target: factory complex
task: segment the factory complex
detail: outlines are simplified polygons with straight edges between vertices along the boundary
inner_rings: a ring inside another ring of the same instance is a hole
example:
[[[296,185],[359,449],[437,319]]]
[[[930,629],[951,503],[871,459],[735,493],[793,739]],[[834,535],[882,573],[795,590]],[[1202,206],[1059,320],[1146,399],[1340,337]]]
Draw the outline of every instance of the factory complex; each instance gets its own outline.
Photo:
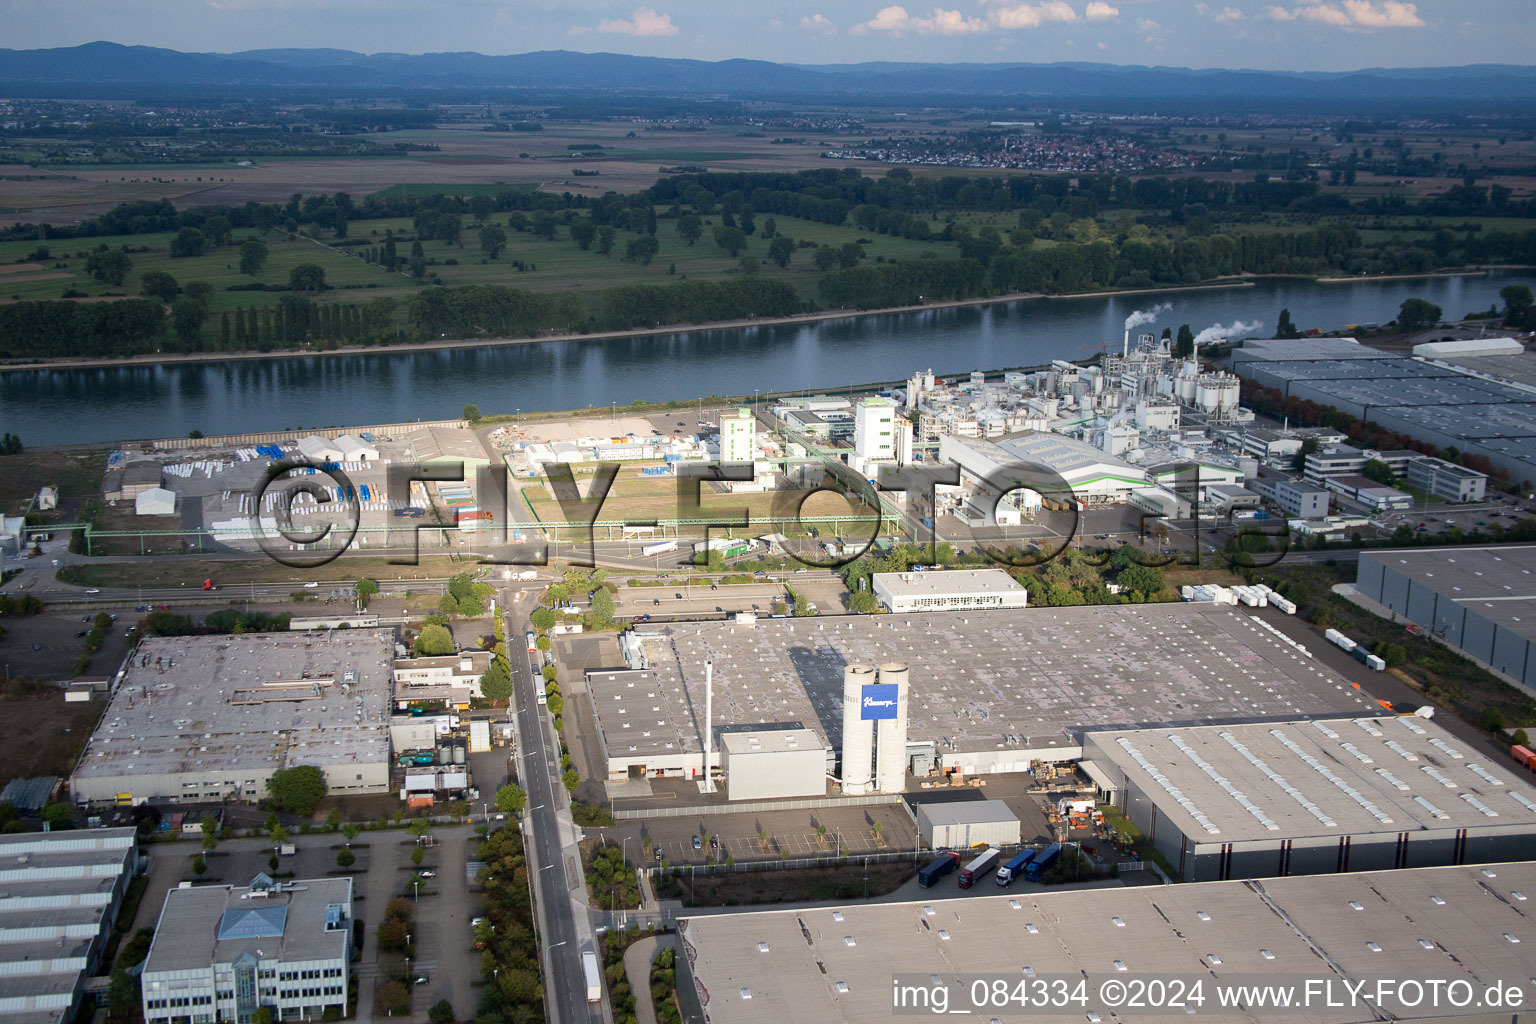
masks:
[[[1083,756],[1083,732],[1100,728],[1295,720],[1315,716],[1368,715],[1381,710],[1352,686],[1231,605],[1176,604],[999,610],[643,624],[620,635],[623,669],[587,669],[586,682],[608,778],[700,777],[704,766],[706,716],[716,735],[784,729],[811,730],[825,747],[828,773],[857,790],[882,774],[876,767],[862,768],[868,748],[860,738],[853,764],[833,771],[852,709],[865,725],[888,730],[870,743],[884,743],[884,758],[895,758],[895,721],[867,718],[865,685],[906,687],[868,692],[878,702],[893,700],[904,733],[900,761],[910,774],[1022,772],[1038,761],[1063,762]]]
[[[160,801],[253,801],[265,795],[265,783],[274,771],[302,764],[320,767],[332,793],[378,793],[390,789],[389,702],[394,636],[391,630],[334,630],[329,632],[145,638],[132,653],[107,707],[69,782],[75,801],[90,804]]]
[[[1387,717],[1089,732],[1084,740],[1084,770],[1097,783],[1099,800],[1118,806],[1188,882],[1484,862],[1522,857],[1536,844],[1536,794],[1523,769],[1506,761],[1494,762],[1430,720],[1414,716]]]
[[[1527,895],[1536,891],[1536,864],[1523,862],[1288,878],[1129,888],[1001,891],[997,895],[771,910],[683,918],[678,923],[677,994],[686,1019],[723,1024],[776,1024],[797,1020],[874,1024],[905,1015],[966,1014],[971,1020],[1132,1020],[1149,1018],[1096,998],[1105,979],[1182,979],[1203,984],[1204,1003],[1171,1007],[1160,1000],[1158,1013],[1245,1024],[1296,1021],[1325,1024],[1456,1016],[1471,1012],[1412,1002],[1412,988],[1382,1005],[1257,1006],[1251,999],[1227,1009],[1216,997],[1216,986],[1231,982],[1326,980],[1340,992],[1346,982],[1435,978],[1483,992],[1495,981],[1525,989],[1536,974],[1536,935]],[[1086,980],[1085,1001],[1024,1007],[973,1002],[972,979],[1004,979],[1008,993],[1023,983]],[[936,1011],[938,988],[948,991],[944,1008]]]

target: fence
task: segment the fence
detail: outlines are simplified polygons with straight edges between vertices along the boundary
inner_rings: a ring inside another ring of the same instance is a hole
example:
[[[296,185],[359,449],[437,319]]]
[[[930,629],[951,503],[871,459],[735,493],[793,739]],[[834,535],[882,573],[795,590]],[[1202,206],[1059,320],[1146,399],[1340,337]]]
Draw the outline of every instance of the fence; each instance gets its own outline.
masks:
[[[892,850],[875,853],[848,853],[843,855],[829,854],[812,857],[754,860],[728,864],[721,862],[670,866],[661,868],[645,867],[639,869],[653,880],[660,875],[673,874],[681,875],[747,873],[832,866],[854,866],[866,863],[878,863],[902,861],[915,862],[922,856],[922,850],[910,849]]]
[[[656,818],[699,816],[724,812],[737,813],[765,813],[776,811],[891,804],[901,802],[898,795],[879,794],[867,796],[806,798],[704,805],[679,806],[615,811],[616,820],[639,820]]]
[[[189,449],[202,447],[265,444],[291,440],[314,433],[324,434],[346,432],[355,435],[365,432],[377,435],[395,435],[427,427],[466,428],[469,421],[461,419],[424,421],[365,426],[336,427],[206,436],[198,438],[187,437],[151,440],[144,443],[155,449]]]

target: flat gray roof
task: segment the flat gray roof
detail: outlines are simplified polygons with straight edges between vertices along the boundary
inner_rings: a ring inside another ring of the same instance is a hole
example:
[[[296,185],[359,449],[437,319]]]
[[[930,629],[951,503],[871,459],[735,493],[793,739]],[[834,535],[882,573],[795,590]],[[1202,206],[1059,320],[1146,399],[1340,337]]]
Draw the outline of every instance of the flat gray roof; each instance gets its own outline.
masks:
[[[457,459],[471,461],[490,462],[490,457],[475,431],[460,428],[426,427],[413,430],[406,437],[418,462],[424,463],[441,459]]]
[[[149,638],[140,642],[76,769],[77,778],[249,769],[265,773],[294,764],[336,765],[385,761],[389,755],[388,728],[393,636],[388,630],[337,630],[325,634],[283,633]]]
[[[812,729],[768,729],[727,732],[720,737],[720,747],[734,754],[759,753],[770,753],[811,750],[824,751],[825,747],[820,738]]]
[[[1362,345],[1352,338],[1298,338],[1294,339],[1251,339],[1243,341],[1233,352],[1234,359],[1240,356],[1245,360],[1261,360],[1346,359],[1355,360],[1393,358],[1392,353]]]
[[[145,974],[206,968],[215,963],[231,963],[248,950],[265,960],[302,961],[345,957],[351,926],[352,881],[349,877],[299,880],[281,883],[281,890],[250,899],[251,888],[230,886],[196,886],[168,890],[145,966]],[[327,906],[343,904],[346,916],[341,927],[327,929]]]
[[[960,596],[1023,591],[1023,587],[1006,572],[1000,569],[963,569],[935,571],[874,573],[873,583],[907,595],[934,596]]]
[[[1405,576],[1476,613],[1480,616],[1529,640],[1536,641],[1536,544],[1381,550],[1361,553],[1361,557],[1377,562],[1393,572]]]
[[[1446,829],[1536,827],[1536,793],[1511,763],[1495,762],[1427,719],[1388,716],[1303,722],[1097,732],[1089,738],[1091,757],[1103,772],[1137,787],[1192,841],[1206,843]]]
[[[1013,822],[1019,819],[1003,800],[959,800],[954,801],[917,802],[916,806],[931,825],[943,825],[985,824],[995,822]]]
[[[882,615],[758,619],[755,625],[717,621],[644,624],[633,631],[650,664],[646,669],[589,672],[587,679],[610,756],[701,752],[705,661],[713,661],[713,710],[717,729],[794,722],[815,730],[831,747],[840,747],[844,666],[901,662],[910,667],[909,739],[936,742],[942,752],[1075,748],[1084,728],[1119,726],[1292,719],[1317,715],[1365,714],[1381,710],[1328,668],[1299,654],[1231,606],[1181,603]]]
[[[20,833],[0,838],[0,911],[0,964],[6,967],[0,979],[0,1001],[73,993],[79,982],[80,972],[54,969],[55,959],[84,957],[108,922],[105,917],[111,906],[110,894],[135,863],[136,830],[125,827],[45,833]],[[27,1011],[12,1013],[0,1011],[0,1019],[9,1022],[60,1019],[65,1011]]]
[[[1337,1024],[1373,1019],[1366,1007],[1224,1011],[1215,1003],[1212,985],[1226,980],[1271,981],[1330,978],[1338,991],[1343,979],[1432,978],[1468,982],[1480,993],[1495,979],[1525,988],[1536,971],[1536,934],[1524,895],[1536,892],[1536,863],[1513,863],[1177,885],[1045,891],[1032,887],[999,895],[749,912],[690,917],[679,921],[678,934],[709,1018],[714,1024],[782,1024],[786,1021],[839,1021],[848,1024],[888,1024],[893,1018],[893,975],[904,975],[914,985],[964,974],[1023,980],[1025,967],[1039,977],[1202,977],[1208,987],[1197,1019],[1248,1024],[1295,1021]],[[1092,1005],[1034,1019],[1083,1020],[1087,1010],[1098,1010],[1106,1021],[1142,1019]],[[1433,1010],[1387,1005],[1398,1017],[1433,1016]],[[1005,1022],[1032,1019],[1024,1014],[991,1011]],[[956,1009],[964,987],[951,984]]]

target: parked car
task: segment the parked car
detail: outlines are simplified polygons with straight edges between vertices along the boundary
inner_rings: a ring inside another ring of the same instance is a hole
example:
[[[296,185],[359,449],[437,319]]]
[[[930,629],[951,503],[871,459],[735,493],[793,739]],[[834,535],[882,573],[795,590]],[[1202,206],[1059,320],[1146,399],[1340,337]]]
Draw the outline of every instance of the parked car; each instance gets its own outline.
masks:
[[[702,838],[696,835],[692,837],[692,846],[695,851],[702,849]]]
[[[661,602],[659,598],[655,598],[653,601],[653,606],[660,606]]]
[[[411,985],[423,985],[429,983],[429,977],[423,974],[414,976],[410,980]]]
[[[433,870],[425,869],[417,872],[419,878],[430,879],[436,877],[436,872]]]
[[[90,588],[85,591],[85,595],[97,595],[101,593],[100,589],[94,588]]]

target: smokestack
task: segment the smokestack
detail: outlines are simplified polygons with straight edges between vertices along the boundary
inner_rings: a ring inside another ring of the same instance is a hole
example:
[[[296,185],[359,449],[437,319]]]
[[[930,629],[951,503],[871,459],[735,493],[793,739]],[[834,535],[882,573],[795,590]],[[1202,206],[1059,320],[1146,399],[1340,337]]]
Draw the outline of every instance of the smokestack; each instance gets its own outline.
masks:
[[[712,776],[712,661],[706,661],[705,667],[706,677],[706,695],[704,742],[703,779],[700,785],[701,792],[714,792]]]
[[[1128,349],[1130,328],[1126,327],[1124,335],[1122,354],[1122,358],[1128,357]]]

